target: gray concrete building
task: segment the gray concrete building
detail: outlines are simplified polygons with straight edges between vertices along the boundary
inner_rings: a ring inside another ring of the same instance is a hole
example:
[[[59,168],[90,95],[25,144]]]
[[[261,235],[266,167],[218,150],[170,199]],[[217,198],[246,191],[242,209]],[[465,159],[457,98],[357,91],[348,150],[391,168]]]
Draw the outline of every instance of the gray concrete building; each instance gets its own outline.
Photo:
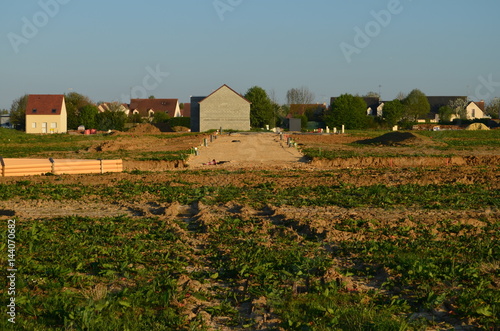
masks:
[[[224,85],[206,97],[191,97],[191,132],[202,132],[221,128],[224,130],[235,130],[246,131],[250,130],[250,107],[251,103],[239,94],[226,85]]]

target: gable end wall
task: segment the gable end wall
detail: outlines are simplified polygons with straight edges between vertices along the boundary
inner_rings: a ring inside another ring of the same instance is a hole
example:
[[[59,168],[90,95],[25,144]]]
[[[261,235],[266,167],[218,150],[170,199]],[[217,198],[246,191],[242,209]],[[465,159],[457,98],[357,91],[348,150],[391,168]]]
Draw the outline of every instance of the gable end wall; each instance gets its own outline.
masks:
[[[224,130],[228,129],[246,131],[250,130],[250,103],[238,95],[228,88],[222,88],[199,104],[200,106],[199,112],[200,124],[199,130],[202,132],[209,130],[222,128]]]

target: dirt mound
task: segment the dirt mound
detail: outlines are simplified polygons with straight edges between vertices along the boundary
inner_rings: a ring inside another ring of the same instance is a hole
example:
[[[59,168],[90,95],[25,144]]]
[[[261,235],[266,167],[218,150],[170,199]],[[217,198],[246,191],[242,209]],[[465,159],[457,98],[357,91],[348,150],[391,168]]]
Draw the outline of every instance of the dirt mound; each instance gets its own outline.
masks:
[[[470,125],[464,130],[490,130],[485,124],[481,123],[474,123]]]
[[[174,132],[190,132],[190,129],[186,127],[182,126],[176,126],[172,127],[172,129]]]
[[[146,124],[140,124],[136,126],[135,126],[128,131],[129,133],[140,134],[160,134],[161,132],[161,130],[155,126],[150,124],[144,123]]]
[[[131,144],[124,141],[116,140],[118,141],[109,141],[87,148],[86,151],[95,152],[112,152],[122,150],[133,150],[135,147]]]
[[[359,144],[374,145],[396,146],[407,145],[414,145],[425,140],[421,137],[409,132],[391,132],[381,136],[371,139],[362,140],[355,142]]]

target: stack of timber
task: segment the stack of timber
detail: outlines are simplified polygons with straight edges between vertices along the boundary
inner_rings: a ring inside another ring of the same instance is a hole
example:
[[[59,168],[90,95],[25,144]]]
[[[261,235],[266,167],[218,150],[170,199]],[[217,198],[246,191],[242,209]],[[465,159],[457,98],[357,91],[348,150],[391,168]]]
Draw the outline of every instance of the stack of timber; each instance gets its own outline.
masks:
[[[89,160],[67,159],[25,159],[3,158],[0,157],[1,173],[1,177],[16,176],[43,175],[48,173],[56,175],[65,174],[84,174],[114,172],[123,172],[123,165],[122,160]]]

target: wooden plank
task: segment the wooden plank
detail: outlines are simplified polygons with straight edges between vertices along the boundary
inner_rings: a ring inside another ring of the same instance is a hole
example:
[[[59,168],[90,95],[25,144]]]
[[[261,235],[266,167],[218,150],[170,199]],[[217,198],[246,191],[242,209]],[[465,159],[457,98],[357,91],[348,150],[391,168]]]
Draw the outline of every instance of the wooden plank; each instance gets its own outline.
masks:
[[[4,176],[5,178],[5,164],[3,159],[0,155],[1,174],[3,178]]]
[[[69,159],[0,159],[0,162],[3,162],[1,176],[18,176],[41,175],[46,173],[63,174],[84,174],[110,172],[123,172],[123,164],[122,160],[91,160]]]

